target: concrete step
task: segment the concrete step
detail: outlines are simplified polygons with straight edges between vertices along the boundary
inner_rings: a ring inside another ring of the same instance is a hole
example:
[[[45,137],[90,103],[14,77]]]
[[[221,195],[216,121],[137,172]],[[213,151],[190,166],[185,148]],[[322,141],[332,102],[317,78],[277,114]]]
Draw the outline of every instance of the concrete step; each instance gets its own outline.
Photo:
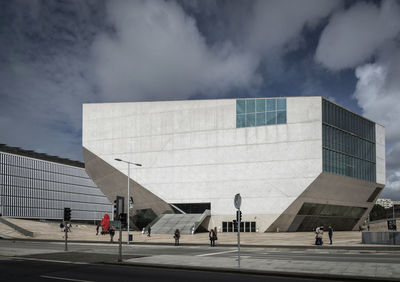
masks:
[[[157,234],[173,234],[177,228],[180,230],[181,234],[191,234],[193,225],[194,226],[195,222],[199,220],[202,214],[164,214],[152,227],[152,233]]]

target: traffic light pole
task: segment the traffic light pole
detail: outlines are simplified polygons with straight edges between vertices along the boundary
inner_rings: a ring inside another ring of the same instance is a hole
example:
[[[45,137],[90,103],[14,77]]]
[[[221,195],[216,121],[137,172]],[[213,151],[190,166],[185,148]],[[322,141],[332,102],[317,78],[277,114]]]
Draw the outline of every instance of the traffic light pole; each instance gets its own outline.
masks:
[[[65,251],[69,251],[68,250],[67,242],[68,234],[67,222],[64,222],[65,239]]]
[[[119,249],[118,262],[122,262],[122,224],[120,221],[119,226]]]
[[[237,213],[238,217],[237,215],[238,229],[237,228],[238,232],[238,267],[240,267],[240,228],[241,224],[240,224],[241,222],[240,209],[238,209]]]

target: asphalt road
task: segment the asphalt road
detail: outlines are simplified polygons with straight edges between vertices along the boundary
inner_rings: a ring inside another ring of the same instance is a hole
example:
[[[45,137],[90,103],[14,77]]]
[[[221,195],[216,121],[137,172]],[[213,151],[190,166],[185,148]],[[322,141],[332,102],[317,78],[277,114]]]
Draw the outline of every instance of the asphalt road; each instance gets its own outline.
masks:
[[[391,263],[400,264],[400,251],[384,251],[364,250],[358,251],[342,249],[320,249],[316,248],[302,249],[250,248],[241,248],[241,254],[242,258],[264,259],[274,259],[307,261],[356,262]],[[58,254],[46,254],[30,255],[30,257],[52,259],[56,256],[58,260],[64,260],[69,261],[69,257],[75,257],[70,253],[80,253],[73,259],[94,262],[112,262],[116,261],[118,252],[118,245],[96,244],[84,244],[77,243],[69,244],[69,253],[64,253],[64,243],[28,241],[16,241],[0,240],[0,254],[4,254],[4,250],[9,250],[9,255],[23,255],[28,254],[30,249],[31,251],[40,250],[46,252],[54,252]],[[156,255],[178,255],[199,256],[222,257],[236,257],[235,247],[214,247],[214,248],[202,246],[178,246],[136,245],[132,245],[123,245],[123,252],[124,258],[132,258]]]
[[[309,279],[293,278],[277,277],[261,275],[254,275],[199,271],[168,269],[145,267],[126,266],[91,264],[76,264],[26,260],[10,259],[5,260],[0,257],[0,281],[75,281],[79,282],[94,281],[114,282],[131,281],[144,281],[148,282],[155,281],[178,281],[182,282],[187,281],[193,282],[232,281],[241,281],[245,282],[254,281],[275,281],[279,282],[290,281],[321,281],[320,279],[316,280]]]
[[[324,281],[323,276],[319,280],[252,275],[247,274],[186,270],[146,267],[113,265],[117,262],[118,252],[118,244],[103,244],[69,243],[68,252],[64,252],[64,244],[59,242],[22,241],[0,240],[0,281],[105,281],[109,282],[130,281],[200,281],[204,282],[215,281]],[[254,247],[252,248],[241,248],[241,258],[246,258],[267,260],[268,259],[298,261],[308,261],[349,262],[366,262],[400,264],[400,253],[397,249],[387,250],[377,250],[325,249],[316,247],[304,248],[282,248]],[[123,259],[146,257],[157,255],[175,255],[196,256],[213,258],[222,257],[237,258],[236,248],[232,247],[181,246],[147,245],[123,244]]]

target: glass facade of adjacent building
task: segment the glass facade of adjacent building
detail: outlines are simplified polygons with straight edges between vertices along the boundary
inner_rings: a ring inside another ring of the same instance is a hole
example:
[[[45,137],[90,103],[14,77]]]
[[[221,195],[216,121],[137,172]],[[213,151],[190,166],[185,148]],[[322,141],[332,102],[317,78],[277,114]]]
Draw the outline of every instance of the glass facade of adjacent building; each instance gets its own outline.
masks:
[[[376,182],[376,158],[375,135],[375,123],[367,120],[324,99],[323,100],[322,114],[323,154],[323,170],[327,172],[343,175],[373,182]]]
[[[63,211],[65,207],[71,208],[72,220],[100,220],[106,212],[112,217],[112,205],[100,190],[87,175],[84,168],[29,157],[0,151],[0,211],[3,216],[26,218],[49,219],[57,219],[59,220],[63,218]]]
[[[270,125],[283,124],[287,123],[286,122],[286,98],[270,98],[266,99],[262,98],[255,99],[240,99],[236,100],[236,128]]]

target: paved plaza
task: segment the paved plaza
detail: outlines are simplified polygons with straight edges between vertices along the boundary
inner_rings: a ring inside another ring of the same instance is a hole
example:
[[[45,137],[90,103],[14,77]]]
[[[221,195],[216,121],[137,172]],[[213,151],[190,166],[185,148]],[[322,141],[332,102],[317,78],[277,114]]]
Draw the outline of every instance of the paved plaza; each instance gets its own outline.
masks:
[[[34,233],[33,238],[27,238],[4,224],[0,224],[0,236],[5,240],[0,240],[0,255],[4,258],[72,262],[76,262],[78,256],[82,262],[94,263],[121,264],[136,266],[151,266],[166,268],[249,273],[303,277],[315,277],[323,279],[331,279],[336,278],[348,280],[400,280],[400,247],[396,246],[372,245],[361,245],[361,232],[335,232],[333,245],[314,246],[314,232],[278,233],[241,233],[241,264],[238,268],[237,255],[237,236],[233,233],[219,233],[216,247],[209,247],[208,233],[200,233],[192,235],[182,235],[181,240],[181,245],[177,247],[173,246],[172,234],[153,234],[149,237],[141,232],[132,232],[134,238],[132,244],[126,245],[127,234],[123,231],[123,262],[117,262],[118,248],[118,243],[109,244],[110,235],[96,235],[96,226],[88,224],[73,224],[72,231],[69,235],[69,252],[64,252],[63,234],[60,230],[58,222],[41,222],[16,219],[7,219],[11,222]],[[328,237],[326,233],[323,241],[328,242]],[[118,232],[113,240],[117,241]]]

